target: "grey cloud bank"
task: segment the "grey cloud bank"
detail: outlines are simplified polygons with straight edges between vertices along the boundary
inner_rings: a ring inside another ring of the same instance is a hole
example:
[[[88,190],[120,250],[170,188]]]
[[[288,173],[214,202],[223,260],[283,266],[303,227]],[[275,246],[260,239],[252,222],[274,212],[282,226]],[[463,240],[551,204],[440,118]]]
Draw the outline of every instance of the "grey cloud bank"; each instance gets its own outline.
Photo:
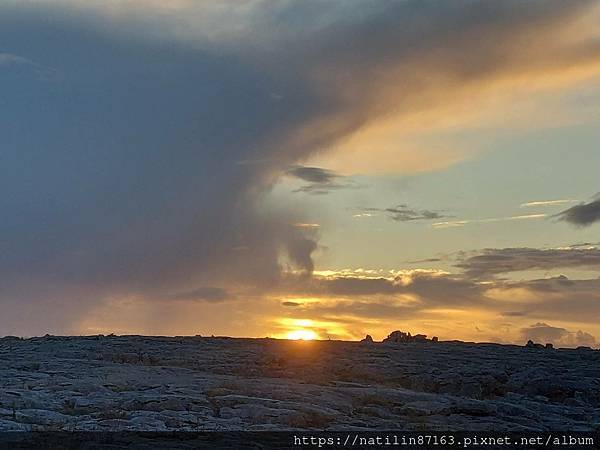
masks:
[[[600,249],[595,247],[587,248],[576,248],[539,249],[533,248],[519,248],[487,249],[480,253],[465,258],[456,265],[472,277],[478,277],[491,276],[513,272],[532,270],[543,270],[567,268],[595,268],[600,267]]]

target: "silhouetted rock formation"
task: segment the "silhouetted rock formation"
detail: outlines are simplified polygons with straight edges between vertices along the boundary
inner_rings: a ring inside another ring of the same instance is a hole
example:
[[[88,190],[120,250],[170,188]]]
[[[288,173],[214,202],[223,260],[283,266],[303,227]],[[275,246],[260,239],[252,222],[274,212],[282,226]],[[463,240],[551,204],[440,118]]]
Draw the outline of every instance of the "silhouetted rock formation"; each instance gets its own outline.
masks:
[[[407,333],[397,330],[389,334],[388,337],[383,340],[384,344],[386,342],[390,343],[406,342],[410,342],[412,339],[410,332]]]
[[[374,342],[372,336],[367,334],[365,338],[360,341],[360,342],[367,343],[372,343]]]
[[[554,347],[553,345],[549,343],[545,345],[534,342],[530,339],[529,339],[525,345],[525,347],[532,348],[540,348],[553,349]]]
[[[388,337],[383,340],[384,343],[392,343],[415,342],[437,342],[439,338],[435,337],[430,340],[427,339],[427,335],[419,334],[412,336],[410,332],[404,332],[397,330],[389,334]]]

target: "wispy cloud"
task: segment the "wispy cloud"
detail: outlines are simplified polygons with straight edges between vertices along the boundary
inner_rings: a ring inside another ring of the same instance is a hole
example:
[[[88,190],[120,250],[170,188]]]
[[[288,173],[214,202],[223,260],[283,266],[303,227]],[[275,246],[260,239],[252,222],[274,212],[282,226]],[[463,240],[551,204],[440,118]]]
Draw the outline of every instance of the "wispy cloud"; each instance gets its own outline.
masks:
[[[297,228],[308,229],[315,229],[320,228],[320,224],[314,223],[294,223],[293,226]]]
[[[23,68],[32,73],[39,81],[48,81],[54,79],[58,73],[56,70],[38,63],[28,58],[10,53],[4,53],[0,52],[0,68],[10,69],[13,68]]]
[[[536,207],[553,206],[566,204],[570,203],[575,202],[575,200],[567,199],[556,199],[558,200],[553,200],[533,201],[527,202],[520,205],[522,208],[529,207]]]
[[[0,66],[21,65],[37,65],[29,59],[12,54],[8,53],[0,53]]]
[[[546,214],[530,214],[528,215],[521,215],[505,217],[492,218],[478,219],[474,219],[451,221],[439,222],[432,224],[432,227],[438,229],[460,227],[471,224],[476,224],[491,223],[509,221],[515,221],[528,220],[543,219],[549,216]]]

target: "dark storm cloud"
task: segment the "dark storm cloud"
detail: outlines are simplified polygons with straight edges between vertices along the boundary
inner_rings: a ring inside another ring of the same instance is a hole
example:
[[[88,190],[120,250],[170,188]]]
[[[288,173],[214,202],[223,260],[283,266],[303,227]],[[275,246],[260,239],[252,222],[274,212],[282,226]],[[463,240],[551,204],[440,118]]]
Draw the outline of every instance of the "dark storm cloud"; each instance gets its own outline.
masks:
[[[392,2],[253,2],[247,10],[233,2],[196,2],[165,9],[157,2],[110,2],[65,0],[60,2],[3,2],[0,6],[0,39],[4,63],[0,69],[0,134],[2,141],[0,172],[0,274],[2,312],[0,334],[9,326],[24,333],[65,331],[100,299],[131,295],[159,297],[209,286],[228,289],[240,285],[272,286],[281,277],[281,254],[307,275],[313,270],[311,255],[317,245],[313,235],[289,223],[302,223],[302,213],[281,205],[276,211],[261,209],[261,199],[286,169],[325,149],[366,124],[393,111],[400,114],[448,103],[448,95],[462,85],[480,86],[496,79],[575,66],[598,55],[593,45],[558,41],[553,30],[584,13],[589,2]],[[31,67],[49,68],[58,75],[48,80],[31,75]],[[228,13],[213,16],[212,7]],[[243,164],[239,161],[262,161],[258,164]],[[330,187],[333,181],[321,172]]]
[[[597,195],[595,200],[588,203],[583,203],[574,206],[558,214],[557,217],[562,220],[577,226],[589,226],[596,222],[600,221],[600,195]]]
[[[165,292],[192,290],[195,284],[268,283],[278,276],[278,259],[281,249],[306,272],[312,269],[310,254],[315,245],[303,231],[289,226],[296,213],[282,210],[273,218],[255,212],[256,192],[268,185],[272,166],[246,167],[234,162],[270,152],[265,140],[302,118],[319,102],[306,91],[305,100],[297,100],[293,108],[282,108],[268,99],[273,82],[266,76],[230,57],[169,42],[158,44],[141,40],[124,40],[71,23],[47,21],[35,14],[0,14],[0,40],[14,52],[42,65],[57,67],[62,77],[49,83],[12,71],[0,70],[3,106],[0,112],[0,130],[2,135],[0,253],[3,310],[7,312],[21,308],[24,279],[34,280],[41,290],[29,293],[27,302],[51,302],[52,291],[41,286],[51,285],[59,299],[78,286],[87,291],[82,303],[92,304],[99,296],[136,294],[153,296]],[[65,324],[70,321],[70,310],[62,314]],[[246,252],[231,251],[245,245]]]
[[[564,268],[591,268],[600,267],[600,248],[584,248],[572,247],[570,248],[551,249],[519,248],[487,249],[476,255],[465,257],[456,266],[464,270],[469,277],[487,277],[505,273],[530,270],[548,270]]]

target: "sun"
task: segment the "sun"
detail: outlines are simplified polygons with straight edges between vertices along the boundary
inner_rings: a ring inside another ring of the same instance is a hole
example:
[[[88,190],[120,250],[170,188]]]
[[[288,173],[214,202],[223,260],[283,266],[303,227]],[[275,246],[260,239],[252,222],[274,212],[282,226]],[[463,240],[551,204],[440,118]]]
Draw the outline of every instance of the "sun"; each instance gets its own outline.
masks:
[[[318,338],[317,334],[314,331],[305,329],[300,329],[298,330],[294,330],[287,333],[287,339],[294,340],[303,340],[307,341],[310,340],[314,340]]]

